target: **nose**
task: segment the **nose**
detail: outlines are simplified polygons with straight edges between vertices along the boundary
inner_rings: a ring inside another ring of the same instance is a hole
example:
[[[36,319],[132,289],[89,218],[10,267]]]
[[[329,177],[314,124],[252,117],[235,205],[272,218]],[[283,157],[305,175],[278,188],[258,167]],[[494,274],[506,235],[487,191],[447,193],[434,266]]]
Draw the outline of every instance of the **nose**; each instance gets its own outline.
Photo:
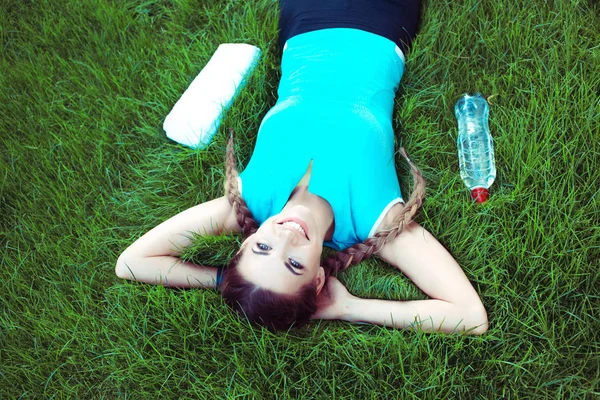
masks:
[[[281,226],[280,225],[277,229],[276,227],[277,236],[282,240],[282,244],[285,246],[290,245],[296,246],[298,243],[298,236],[292,231]]]

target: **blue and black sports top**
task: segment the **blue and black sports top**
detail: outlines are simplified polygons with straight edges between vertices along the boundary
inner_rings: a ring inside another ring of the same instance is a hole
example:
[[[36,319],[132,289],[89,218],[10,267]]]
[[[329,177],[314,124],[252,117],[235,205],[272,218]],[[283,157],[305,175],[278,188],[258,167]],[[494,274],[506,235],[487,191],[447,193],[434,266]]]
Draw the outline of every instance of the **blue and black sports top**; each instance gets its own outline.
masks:
[[[284,49],[282,60],[282,75],[278,91],[278,102],[265,116],[260,126],[254,150],[248,165],[240,175],[240,188],[242,196],[259,224],[282,210],[292,192],[306,172],[312,159],[313,163],[308,191],[327,200],[333,209],[335,221],[335,229],[332,240],[324,244],[340,251],[373,235],[388,209],[402,199],[395,167],[392,115],[393,102],[404,68],[404,60],[401,52],[393,41],[372,33],[350,28],[332,28],[305,33],[289,38]]]
[[[421,0],[280,0],[279,38],[281,47],[289,39],[296,35],[316,30],[334,28],[354,28],[370,32],[389,39],[405,51],[409,48],[418,31],[421,11]]]

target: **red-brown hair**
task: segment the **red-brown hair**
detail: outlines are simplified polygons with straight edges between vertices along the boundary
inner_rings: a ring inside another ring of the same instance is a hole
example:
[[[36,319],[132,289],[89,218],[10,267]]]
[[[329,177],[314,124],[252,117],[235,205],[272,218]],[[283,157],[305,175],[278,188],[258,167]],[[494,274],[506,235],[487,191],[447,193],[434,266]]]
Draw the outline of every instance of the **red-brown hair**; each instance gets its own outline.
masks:
[[[241,275],[236,267],[243,252],[239,252],[232,259],[224,273],[223,282],[221,286],[221,293],[227,304],[247,318],[251,322],[262,325],[272,330],[286,330],[292,327],[300,327],[306,325],[317,309],[316,304],[317,292],[315,284],[306,284],[294,295],[284,295],[262,288],[247,280]]]

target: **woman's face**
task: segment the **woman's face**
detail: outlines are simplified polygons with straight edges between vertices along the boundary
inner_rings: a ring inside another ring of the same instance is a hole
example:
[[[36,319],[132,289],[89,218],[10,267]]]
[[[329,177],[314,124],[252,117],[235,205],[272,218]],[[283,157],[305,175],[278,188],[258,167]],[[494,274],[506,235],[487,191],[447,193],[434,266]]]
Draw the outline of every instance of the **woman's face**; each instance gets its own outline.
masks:
[[[285,209],[280,213],[266,220],[255,233],[247,238],[242,246],[243,254],[238,264],[237,268],[244,278],[260,287],[282,294],[294,294],[305,284],[314,282],[319,292],[325,281],[324,271],[320,264],[320,259],[323,247],[323,235],[318,231],[316,221],[310,209],[301,205],[296,205]]]

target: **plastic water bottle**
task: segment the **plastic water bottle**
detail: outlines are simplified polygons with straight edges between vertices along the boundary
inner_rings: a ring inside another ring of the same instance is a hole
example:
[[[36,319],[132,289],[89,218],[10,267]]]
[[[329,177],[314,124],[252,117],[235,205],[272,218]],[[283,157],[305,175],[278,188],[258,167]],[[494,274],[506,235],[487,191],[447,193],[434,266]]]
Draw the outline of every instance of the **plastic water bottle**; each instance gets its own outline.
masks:
[[[479,92],[473,95],[465,94],[461,96],[455,105],[454,110],[458,125],[458,137],[457,142],[459,158],[460,174],[465,184],[471,191],[472,197],[479,203],[485,202],[489,196],[489,188],[495,180],[496,172],[493,144],[488,125],[489,107],[484,97]]]

